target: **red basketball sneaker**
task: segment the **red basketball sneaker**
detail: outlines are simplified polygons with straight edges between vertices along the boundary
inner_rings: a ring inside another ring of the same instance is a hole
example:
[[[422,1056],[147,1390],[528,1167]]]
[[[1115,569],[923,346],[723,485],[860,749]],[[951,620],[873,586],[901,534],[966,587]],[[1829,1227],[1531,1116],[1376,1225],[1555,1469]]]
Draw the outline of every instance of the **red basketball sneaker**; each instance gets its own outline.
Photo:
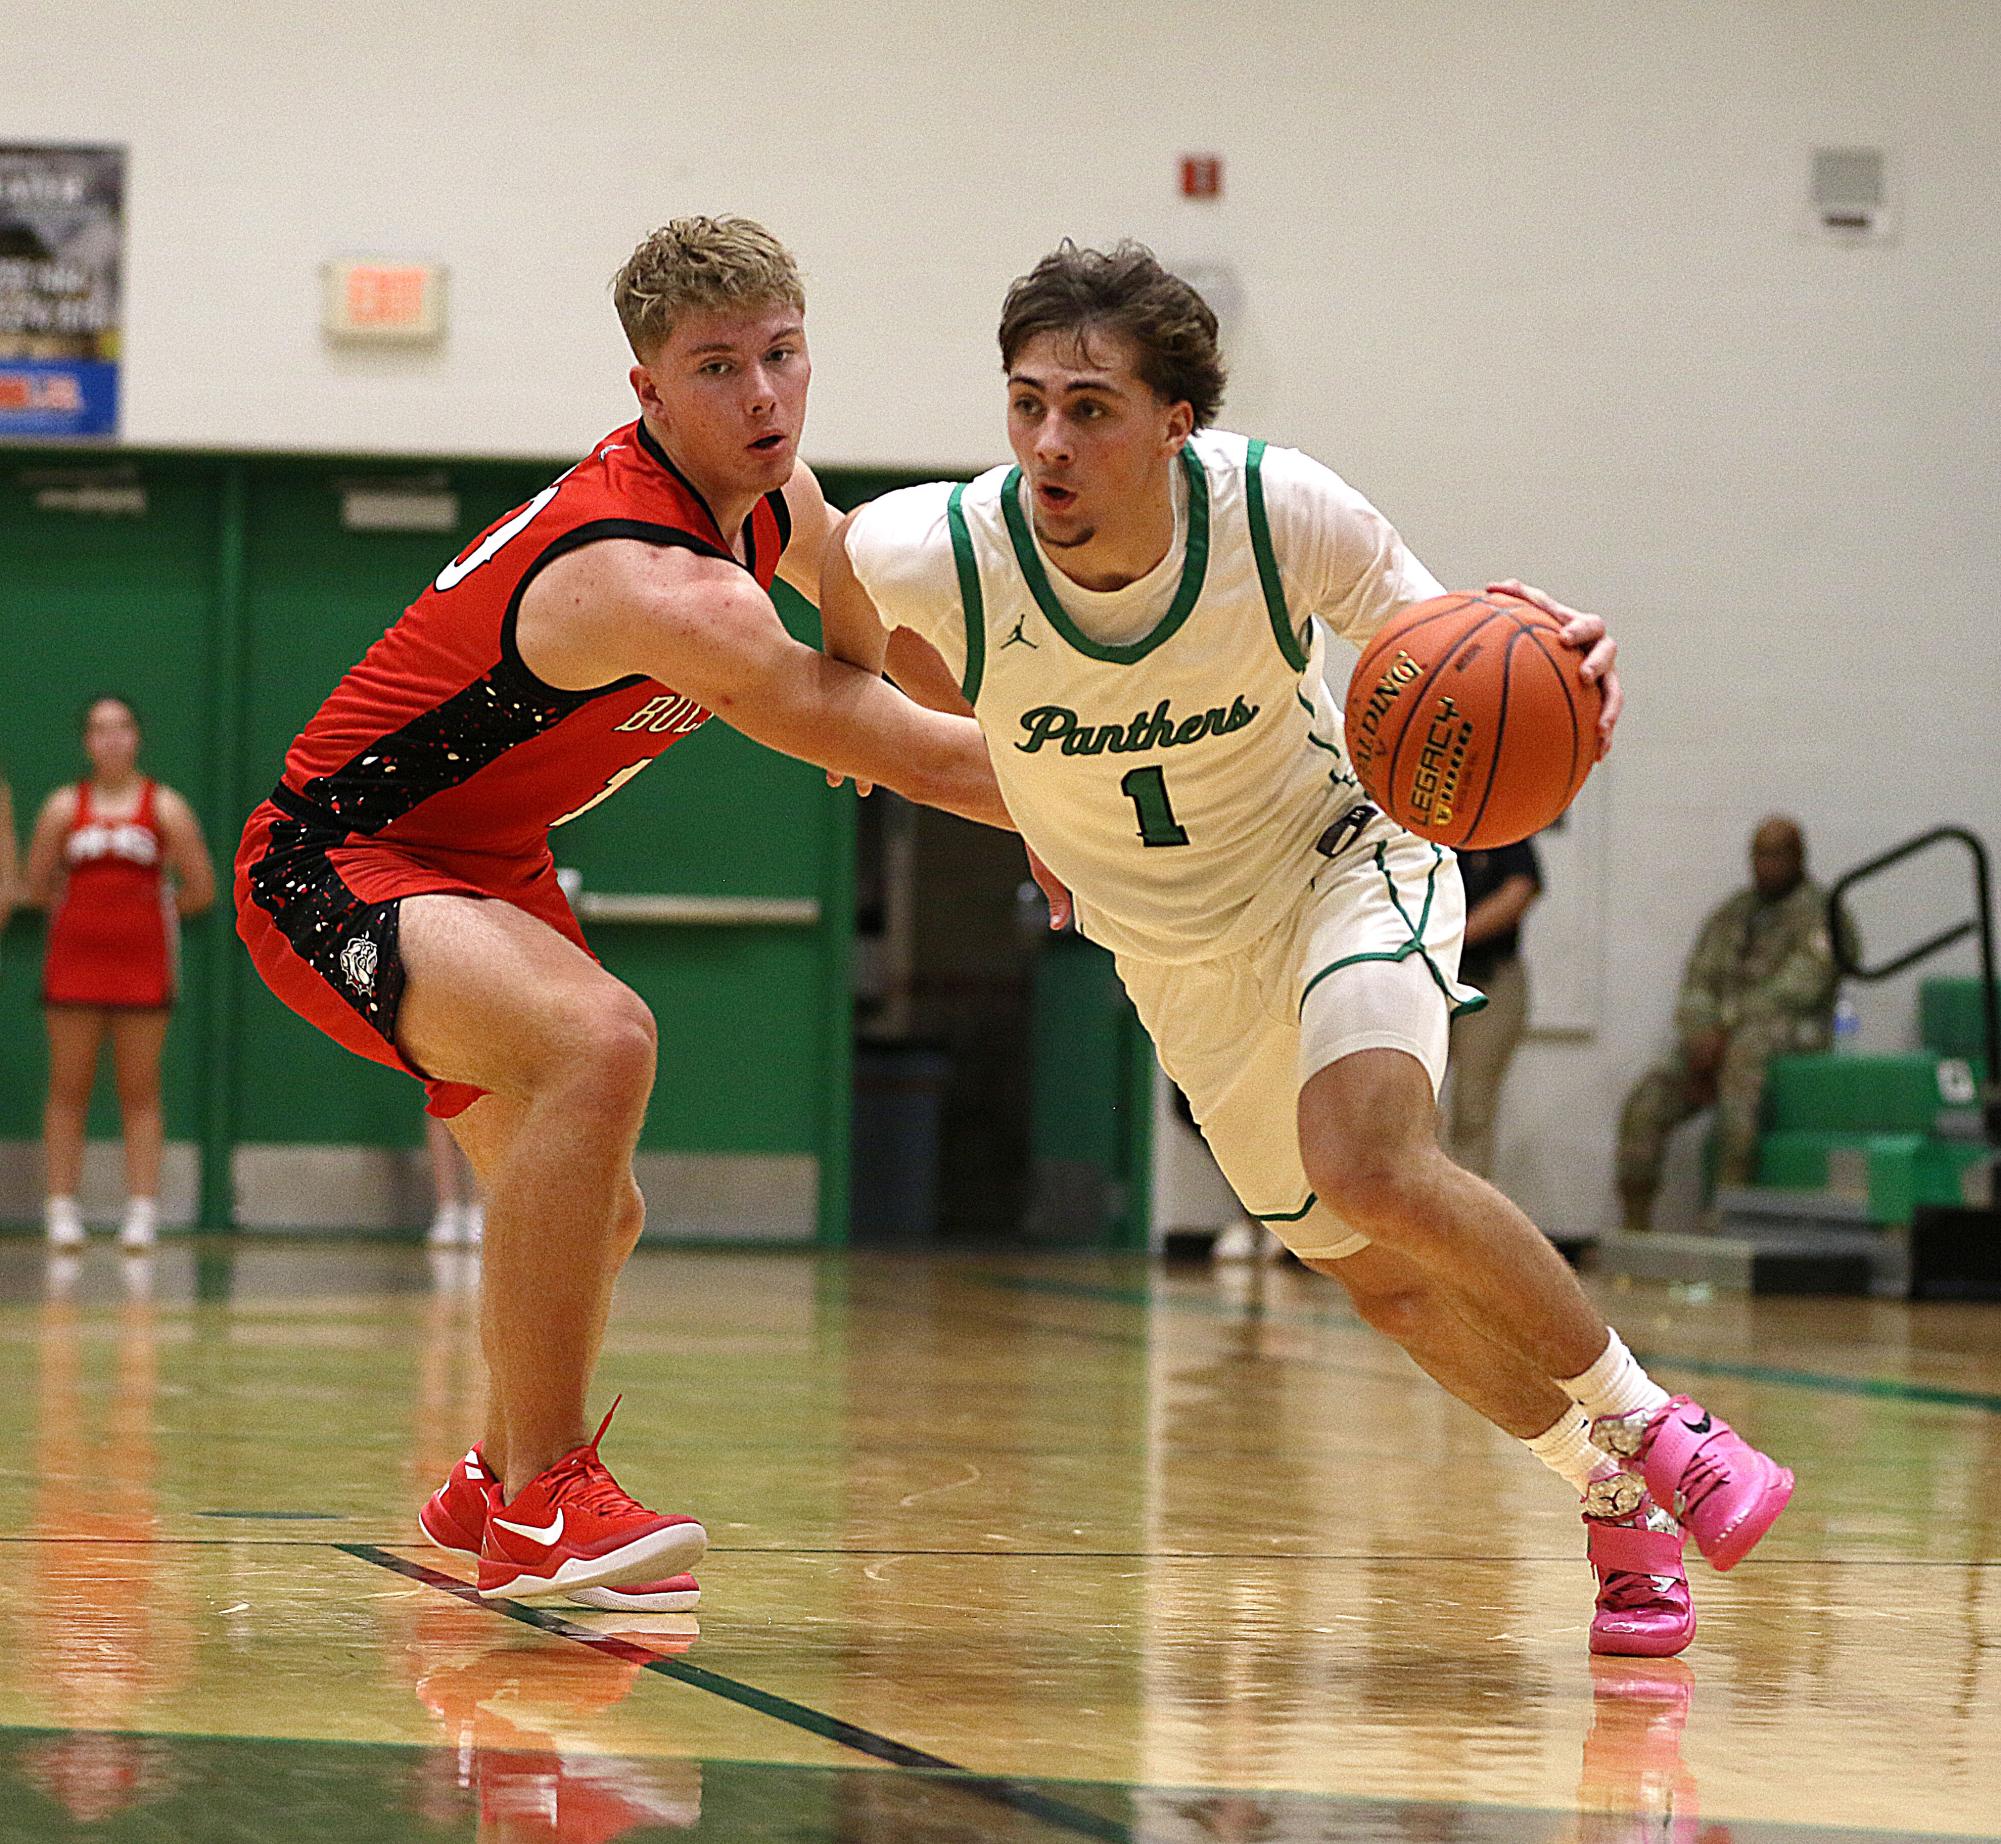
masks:
[[[682,1613],[695,1611],[702,1597],[697,1579],[692,1573],[682,1573],[657,1582],[619,1586],[600,1586],[577,1588],[570,1592],[569,1599],[581,1606],[597,1609],[633,1612]]]
[[[425,1537],[442,1549],[478,1556],[483,1545],[487,1517],[492,1501],[499,1496],[499,1483],[488,1468],[477,1443],[453,1467],[445,1483],[427,1501],[417,1516]]]
[[[599,1457],[598,1446],[618,1405],[616,1400],[591,1440],[558,1459],[505,1503],[496,1495],[489,1503],[479,1562],[478,1588],[483,1597],[534,1601],[560,1598],[580,1588],[651,1583],[676,1574],[702,1555],[707,1535],[696,1519],[650,1511],[622,1489]]]
[[[487,1517],[500,1492],[499,1486],[477,1443],[454,1467],[446,1481],[419,1512],[419,1524],[428,1539],[442,1549],[478,1558],[484,1545]],[[700,1587],[693,1574],[682,1573],[656,1581],[615,1588],[591,1587],[573,1590],[568,1598],[581,1606],[608,1610],[673,1613],[692,1612],[700,1603]]]

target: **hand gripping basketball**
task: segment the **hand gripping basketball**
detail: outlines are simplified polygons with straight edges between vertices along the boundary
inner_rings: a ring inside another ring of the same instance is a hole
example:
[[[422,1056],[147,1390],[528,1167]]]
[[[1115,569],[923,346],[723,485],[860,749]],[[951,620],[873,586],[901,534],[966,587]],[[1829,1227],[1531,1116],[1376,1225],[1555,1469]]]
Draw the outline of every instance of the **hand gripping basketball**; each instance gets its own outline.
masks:
[[[1492,585],[1485,594],[1456,593],[1415,605],[1394,618],[1365,650],[1349,686],[1345,720],[1349,751],[1364,787],[1374,801],[1407,829],[1450,847],[1491,847],[1521,839],[1551,824],[1569,805],[1608,744],[1619,706],[1619,686],[1611,664],[1617,652],[1598,617],[1581,615],[1518,583]]]

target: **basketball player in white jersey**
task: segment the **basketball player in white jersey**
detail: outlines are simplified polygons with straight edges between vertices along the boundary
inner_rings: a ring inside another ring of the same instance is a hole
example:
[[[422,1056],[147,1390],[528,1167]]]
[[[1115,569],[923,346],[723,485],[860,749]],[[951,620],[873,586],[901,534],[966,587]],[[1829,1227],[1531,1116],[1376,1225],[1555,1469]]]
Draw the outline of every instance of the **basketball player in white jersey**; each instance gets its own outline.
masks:
[[[822,570],[827,647],[937,705],[977,715],[1007,806],[1032,851],[1073,897],[1079,928],[1113,951],[1134,1004],[1244,1205],[1454,1394],[1514,1436],[1579,1491],[1599,1586],[1592,1649],[1663,1656],[1685,1648],[1695,1630],[1682,1556],[1687,1533],[1716,1567],[1729,1568],[1763,1535],[1790,1496],[1792,1476],[1699,1407],[1653,1383],[1598,1314],[1555,1249],[1509,1200],[1444,1157],[1433,1132],[1451,1013],[1484,1001],[1457,977],[1465,903],[1454,858],[1375,811],[1354,778],[1320,660],[1327,632],[1361,648],[1396,611],[1442,590],[1365,498],[1308,456],[1209,428],[1225,383],[1213,316],[1198,295],[1135,244],[1100,253],[1065,244],[1009,290],[999,330],[1016,467],[890,494],[848,516]],[[1604,623],[1508,582],[1556,615],[1605,692],[1601,750],[1622,702]]]

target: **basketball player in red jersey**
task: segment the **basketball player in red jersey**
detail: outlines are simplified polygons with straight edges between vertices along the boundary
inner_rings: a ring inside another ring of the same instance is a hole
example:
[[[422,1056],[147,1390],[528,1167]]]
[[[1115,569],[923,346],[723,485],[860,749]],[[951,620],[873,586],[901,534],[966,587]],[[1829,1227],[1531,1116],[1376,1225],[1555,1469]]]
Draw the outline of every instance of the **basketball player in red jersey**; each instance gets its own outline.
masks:
[[[291,748],[279,786],[249,820],[235,868],[239,930],[272,991],[340,1043],[427,1081],[431,1111],[449,1120],[488,1194],[482,1325],[491,1386],[487,1434],[424,1509],[427,1535],[478,1555],[481,1592],[523,1600],[610,1594],[683,1572],[706,1545],[699,1523],[645,1509],[617,1486],[586,1435],[585,1400],[616,1276],[643,1223],[630,1161],[656,1068],[656,1025],[642,1001],[594,961],[556,884],[547,831],[606,797],[713,713],[767,745],[1000,827],[1009,824],[975,724],[914,705],[882,681],[790,639],[767,592],[777,575],[817,600],[819,559],[832,518],[811,472],[796,460],[810,374],[797,267],[766,230],[741,219],[675,220],[643,242],[613,282],[641,415],[454,559],[336,689]]]
[[[138,771],[141,730],[133,708],[122,698],[104,696],[86,707],[83,736],[91,774],[50,794],[41,810],[28,854],[27,899],[50,909],[43,988],[51,1071],[44,1116],[46,1234],[53,1248],[74,1249],[85,1237],[78,1201],[88,1103],[102,1046],[111,1043],[119,1093],[128,1197],[119,1240],[129,1250],[144,1250],[155,1240],[162,1143],[160,1065],[169,1014],[176,992],[178,917],[202,912],[214,901],[213,868],[195,816],[182,796]]]

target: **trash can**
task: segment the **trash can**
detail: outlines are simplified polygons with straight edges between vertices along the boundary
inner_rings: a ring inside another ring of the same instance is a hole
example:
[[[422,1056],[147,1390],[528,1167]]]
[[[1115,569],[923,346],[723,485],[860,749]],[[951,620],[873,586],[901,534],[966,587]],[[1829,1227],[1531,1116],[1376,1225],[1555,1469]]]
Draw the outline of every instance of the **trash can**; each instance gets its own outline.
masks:
[[[935,1240],[938,1222],[941,1121],[951,1065],[943,1048],[934,1042],[858,1043],[854,1056],[850,1222],[851,1240],[866,1244],[909,1244]]]

